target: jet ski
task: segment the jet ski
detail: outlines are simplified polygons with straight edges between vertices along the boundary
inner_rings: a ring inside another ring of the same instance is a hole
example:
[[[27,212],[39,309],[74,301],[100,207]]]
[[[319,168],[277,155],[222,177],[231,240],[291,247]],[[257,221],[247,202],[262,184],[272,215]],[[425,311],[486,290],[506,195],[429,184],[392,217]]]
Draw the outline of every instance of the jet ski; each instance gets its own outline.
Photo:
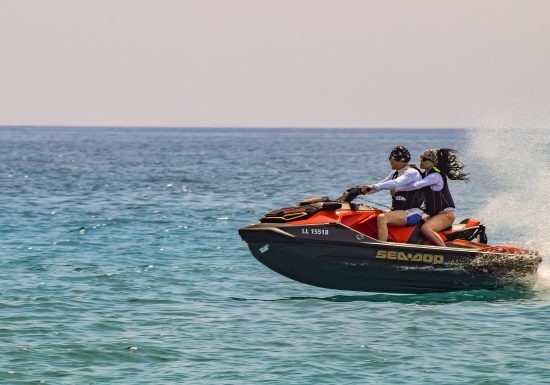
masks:
[[[295,281],[323,288],[367,292],[406,293],[425,293],[480,289],[499,289],[510,285],[524,287],[532,284],[533,278],[542,259],[536,251],[510,246],[488,246],[485,226],[478,219],[468,218],[439,233],[447,246],[443,247],[431,244],[423,235],[421,229],[422,221],[414,226],[388,227],[388,242],[377,241],[377,216],[383,212],[380,208],[321,197],[303,201],[297,206],[283,208],[266,213],[259,222],[239,229],[240,236],[247,244],[253,256],[264,265],[276,272]]]

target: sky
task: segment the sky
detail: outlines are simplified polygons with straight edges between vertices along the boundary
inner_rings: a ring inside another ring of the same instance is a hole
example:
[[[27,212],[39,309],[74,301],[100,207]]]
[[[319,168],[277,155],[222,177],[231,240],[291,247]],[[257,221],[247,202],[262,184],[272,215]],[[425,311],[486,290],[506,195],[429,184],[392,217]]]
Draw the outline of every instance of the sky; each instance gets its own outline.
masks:
[[[504,0],[275,0],[0,0],[0,125],[232,127],[530,127],[550,127],[550,2],[545,0],[508,1]]]

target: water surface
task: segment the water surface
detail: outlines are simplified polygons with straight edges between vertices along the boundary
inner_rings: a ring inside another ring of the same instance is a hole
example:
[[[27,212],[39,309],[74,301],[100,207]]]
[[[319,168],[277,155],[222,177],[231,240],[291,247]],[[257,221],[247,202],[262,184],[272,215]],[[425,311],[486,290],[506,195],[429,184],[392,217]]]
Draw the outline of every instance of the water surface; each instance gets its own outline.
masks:
[[[450,146],[462,151],[473,182],[451,184],[461,219],[484,210],[497,195],[489,179],[487,159],[477,158],[470,132],[458,130],[258,130],[25,128],[0,128],[0,183],[2,190],[0,329],[0,384],[106,384],[238,384],[247,383],[296,384],[519,384],[549,384],[550,293],[543,289],[528,291],[481,291],[417,295],[395,295],[333,291],[307,286],[282,277],[257,262],[237,235],[237,228],[257,221],[264,212],[319,195],[339,196],[343,190],[358,183],[377,182],[389,173],[387,154],[394,145],[405,144],[417,158],[424,148]],[[525,245],[536,238],[528,238],[519,226],[500,231],[496,223],[489,231],[490,240]],[[370,199],[388,205],[388,196],[379,193]]]

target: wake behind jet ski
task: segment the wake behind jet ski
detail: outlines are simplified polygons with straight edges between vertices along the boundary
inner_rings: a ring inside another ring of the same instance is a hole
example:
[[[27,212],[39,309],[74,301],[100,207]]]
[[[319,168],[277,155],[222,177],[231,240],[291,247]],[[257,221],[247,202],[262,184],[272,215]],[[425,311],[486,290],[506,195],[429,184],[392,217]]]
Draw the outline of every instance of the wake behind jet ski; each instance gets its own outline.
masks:
[[[485,227],[479,220],[468,218],[438,233],[446,246],[435,246],[421,232],[422,222],[409,226],[388,226],[388,242],[378,241],[376,218],[384,211],[368,205],[343,202],[325,197],[303,201],[297,206],[280,209],[264,214],[259,223],[240,228],[239,233],[256,259],[274,271],[293,280],[323,288],[362,291],[404,293],[420,293],[478,289],[496,289],[509,285],[529,285],[542,259],[536,251],[510,246],[488,246]]]

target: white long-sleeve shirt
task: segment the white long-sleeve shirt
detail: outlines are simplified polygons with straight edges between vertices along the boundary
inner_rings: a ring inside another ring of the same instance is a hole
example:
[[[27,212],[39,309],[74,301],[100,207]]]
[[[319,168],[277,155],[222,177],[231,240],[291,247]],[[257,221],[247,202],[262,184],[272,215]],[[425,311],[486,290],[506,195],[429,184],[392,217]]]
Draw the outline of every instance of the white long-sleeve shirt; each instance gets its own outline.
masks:
[[[409,166],[407,166],[397,171],[397,176],[394,180],[393,177],[396,171],[392,171],[386,178],[379,182],[373,185],[375,192],[382,190],[387,190],[394,189],[397,191],[409,191],[417,189],[413,188],[405,190],[410,185],[414,183],[422,180],[421,174],[415,169]]]
[[[421,180],[413,183],[404,187],[401,191],[410,191],[415,190],[429,186],[434,191],[441,191],[444,187],[444,182],[443,178],[439,172],[435,172],[430,174],[429,174]],[[447,207],[442,211],[455,211],[455,207]]]
[[[383,190],[395,189],[397,191],[409,191],[417,189],[413,188],[408,189],[412,184],[420,182],[422,179],[421,173],[409,166],[407,166],[397,171],[397,178],[393,178],[395,171],[393,171],[383,180],[373,185],[374,189],[369,193],[374,193]],[[414,208],[406,211],[409,213],[406,215],[415,215],[413,214],[423,215],[423,210],[419,208]]]
[[[444,181],[442,176],[438,173],[435,172],[428,175],[419,181],[414,182],[406,186],[402,187],[400,191],[410,191],[415,190],[429,186],[434,191],[441,191],[444,186]]]

